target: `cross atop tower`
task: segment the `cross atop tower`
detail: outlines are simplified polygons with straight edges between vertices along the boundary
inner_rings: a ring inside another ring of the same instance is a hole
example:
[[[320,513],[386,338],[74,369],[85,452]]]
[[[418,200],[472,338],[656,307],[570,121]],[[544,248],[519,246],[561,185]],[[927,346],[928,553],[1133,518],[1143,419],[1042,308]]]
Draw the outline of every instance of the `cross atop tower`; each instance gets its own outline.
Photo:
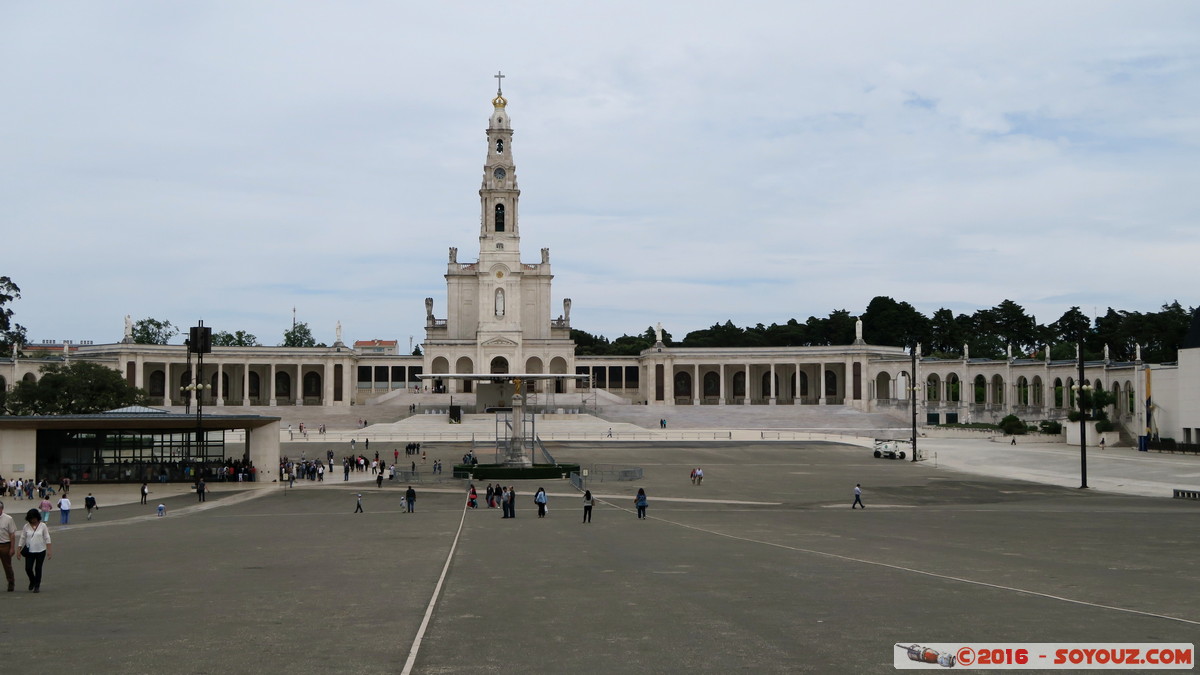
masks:
[[[497,91],[497,95],[502,95],[502,79],[506,77],[501,73],[503,72],[499,71],[496,75],[492,76],[497,79],[498,87]]]

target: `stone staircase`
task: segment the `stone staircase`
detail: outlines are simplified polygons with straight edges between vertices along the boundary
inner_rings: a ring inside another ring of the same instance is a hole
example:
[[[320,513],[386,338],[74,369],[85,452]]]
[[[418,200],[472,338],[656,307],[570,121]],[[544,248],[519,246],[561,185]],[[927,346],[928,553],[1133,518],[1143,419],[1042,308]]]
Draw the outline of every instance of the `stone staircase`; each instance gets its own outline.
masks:
[[[628,423],[648,428],[658,428],[660,419],[666,419],[668,429],[703,429],[720,428],[794,430],[853,430],[906,429],[908,425],[885,413],[866,413],[844,406],[760,406],[729,405],[724,406],[600,406],[598,416],[609,421]]]

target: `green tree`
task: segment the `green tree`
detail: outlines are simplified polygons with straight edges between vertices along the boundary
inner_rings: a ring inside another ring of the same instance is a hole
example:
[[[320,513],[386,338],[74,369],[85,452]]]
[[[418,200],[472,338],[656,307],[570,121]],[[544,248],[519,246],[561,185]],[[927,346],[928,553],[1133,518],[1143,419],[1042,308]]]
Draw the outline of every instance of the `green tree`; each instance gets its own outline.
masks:
[[[990,318],[992,322],[992,329],[1002,345],[1012,345],[1014,352],[1027,355],[1037,349],[1041,341],[1041,333],[1034,318],[1028,315],[1023,307],[1013,301],[1005,299],[990,311]]]
[[[423,356],[423,353],[419,344],[414,347],[412,354],[414,356]]]
[[[5,412],[10,415],[46,415],[91,414],[132,405],[144,404],[146,400],[145,392],[129,384],[121,374],[111,368],[91,362],[76,361],[68,364],[49,364],[41,368],[42,377],[35,382],[18,381],[5,400]]]
[[[0,357],[10,356],[14,345],[24,345],[26,341],[26,329],[22,326],[12,322],[13,310],[5,306],[20,298],[20,288],[7,276],[0,276]]]
[[[808,338],[806,326],[793,318],[783,325],[773,324],[765,330],[765,346],[802,346],[808,344]]]
[[[855,332],[856,321],[846,309],[832,311],[827,319],[825,319],[826,333],[829,345],[848,345],[853,343]]]
[[[930,320],[930,331],[929,350],[932,355],[945,358],[960,358],[963,354],[962,348],[967,342],[967,333],[963,330],[962,326],[969,323],[970,318],[965,315],[960,315],[956,317],[952,311],[946,308],[939,308],[932,316]]]
[[[570,336],[575,345],[575,355],[579,356],[586,355],[605,355],[609,353],[609,341],[603,336],[599,336],[593,335],[584,331],[572,328],[570,331]]]
[[[212,335],[212,345],[225,347],[234,346],[248,347],[261,346],[255,335],[239,330],[233,333],[222,331],[217,332]]]
[[[878,296],[873,298],[862,315],[864,339],[868,344],[884,346],[911,346],[919,341],[931,349],[931,321],[907,302],[898,302],[888,296]]]
[[[1133,331],[1143,348],[1142,356],[1143,361],[1160,363],[1178,361],[1178,351],[1186,340],[1195,308],[1185,308],[1177,301],[1163,305],[1160,312],[1144,314],[1145,326],[1139,326]]]
[[[1065,343],[1077,343],[1082,339],[1085,343],[1090,340],[1092,321],[1082,312],[1078,306],[1073,306],[1062,315],[1058,320],[1047,326],[1047,335],[1050,341],[1056,344]]]
[[[307,323],[305,322],[300,322],[293,325],[293,327],[283,333],[283,341],[279,346],[290,347],[311,347],[318,346]]]
[[[971,314],[969,327],[966,331],[967,341],[971,356],[997,359],[1002,358],[1006,355],[1005,343],[999,332],[999,319],[993,309],[981,309]]]
[[[715,324],[710,328],[690,332],[684,338],[681,346],[686,347],[738,347],[744,344],[744,331],[734,325],[732,321],[728,320],[723,324]]]
[[[164,345],[169,343],[170,339],[179,334],[178,328],[168,321],[162,321],[149,317],[136,321],[133,326],[132,335],[134,343]]]

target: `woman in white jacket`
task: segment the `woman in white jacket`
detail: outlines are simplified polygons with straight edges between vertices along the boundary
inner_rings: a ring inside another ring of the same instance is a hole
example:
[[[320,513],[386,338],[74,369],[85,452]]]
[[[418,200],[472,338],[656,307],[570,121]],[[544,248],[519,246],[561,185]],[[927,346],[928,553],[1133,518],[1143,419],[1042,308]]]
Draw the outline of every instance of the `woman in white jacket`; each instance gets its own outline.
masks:
[[[50,534],[46,525],[42,520],[41,512],[37,509],[30,509],[25,516],[26,524],[20,532],[20,546],[16,555],[18,559],[25,556],[25,571],[30,581],[29,590],[36,593],[40,591],[43,564],[45,560],[52,557],[52,544]]]

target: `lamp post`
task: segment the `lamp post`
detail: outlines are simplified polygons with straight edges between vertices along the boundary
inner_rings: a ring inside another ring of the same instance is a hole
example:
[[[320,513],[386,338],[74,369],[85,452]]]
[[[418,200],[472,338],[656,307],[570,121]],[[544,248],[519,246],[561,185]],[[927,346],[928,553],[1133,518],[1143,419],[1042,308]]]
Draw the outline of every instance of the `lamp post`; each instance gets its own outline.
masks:
[[[1087,489],[1086,442],[1086,425],[1088,414],[1085,402],[1085,396],[1090,396],[1092,386],[1083,384],[1085,375],[1084,365],[1083,345],[1081,341],[1078,345],[1078,380],[1072,388],[1076,394],[1076,399],[1079,406],[1081,478],[1080,489]]]
[[[203,393],[211,389],[211,384],[203,384],[203,358],[205,353],[211,353],[211,328],[204,326],[203,321],[199,321],[197,326],[190,328],[189,338],[186,342],[190,363],[190,354],[196,354],[196,370],[191,384],[180,388],[190,394],[194,392],[196,399],[196,452],[200,451],[203,445],[202,411]]]
[[[912,374],[910,381],[911,435],[911,440],[912,462],[918,462],[917,439],[918,435],[917,428],[917,392],[920,387],[917,383],[916,377],[917,363],[917,355],[920,348],[920,342],[911,350],[911,370]]]

